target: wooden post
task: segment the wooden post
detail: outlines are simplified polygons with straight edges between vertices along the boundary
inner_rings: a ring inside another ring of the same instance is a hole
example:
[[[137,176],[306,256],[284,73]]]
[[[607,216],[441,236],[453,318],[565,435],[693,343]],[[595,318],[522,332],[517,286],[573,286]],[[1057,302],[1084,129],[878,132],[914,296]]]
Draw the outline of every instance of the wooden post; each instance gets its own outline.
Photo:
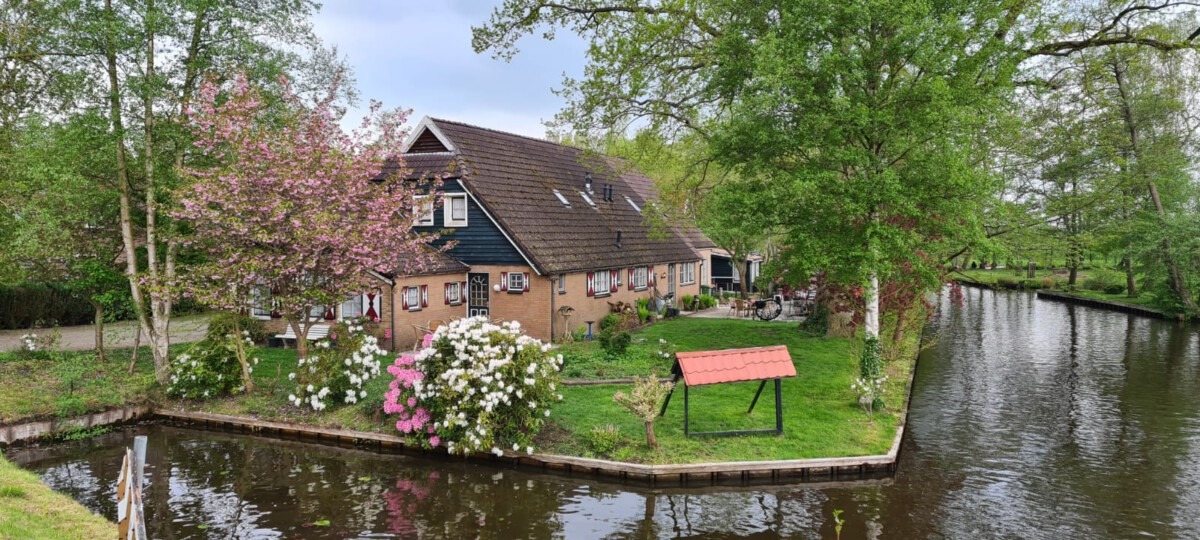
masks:
[[[684,415],[684,432],[686,438],[689,432],[688,420],[689,412],[689,388],[685,382],[684,389],[684,402],[685,400],[684,408],[685,406]]]
[[[747,412],[748,415],[751,414],[766,384],[766,380],[764,378],[761,382],[751,403]]]
[[[775,403],[776,429],[779,434],[782,434],[783,430],[782,400],[781,385],[781,379],[777,378],[775,380]]]

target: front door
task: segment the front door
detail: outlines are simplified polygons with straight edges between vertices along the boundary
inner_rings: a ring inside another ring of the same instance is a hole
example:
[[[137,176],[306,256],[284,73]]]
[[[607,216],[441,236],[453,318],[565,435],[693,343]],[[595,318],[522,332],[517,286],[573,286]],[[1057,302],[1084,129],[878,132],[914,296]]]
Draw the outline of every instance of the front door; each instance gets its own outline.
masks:
[[[676,265],[672,263],[668,265],[668,295],[674,296],[676,289]]]
[[[490,296],[489,279],[489,274],[485,273],[468,273],[468,316],[472,317],[477,316],[489,316],[489,300]]]

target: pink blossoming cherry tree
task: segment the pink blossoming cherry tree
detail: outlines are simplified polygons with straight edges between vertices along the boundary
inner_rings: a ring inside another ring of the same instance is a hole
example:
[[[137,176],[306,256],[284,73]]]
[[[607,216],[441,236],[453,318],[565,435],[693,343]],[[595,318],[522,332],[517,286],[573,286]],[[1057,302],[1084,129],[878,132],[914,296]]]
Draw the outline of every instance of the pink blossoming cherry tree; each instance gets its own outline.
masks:
[[[207,256],[204,263],[194,266],[185,278],[187,291],[206,304],[223,309],[245,310],[253,297],[261,309],[277,311],[296,334],[299,358],[307,358],[306,336],[319,317],[312,307],[333,306],[366,290],[370,272],[416,273],[431,262],[434,249],[428,245],[436,236],[414,232],[414,196],[418,189],[437,189],[436,185],[417,186],[397,178],[406,111],[383,111],[375,101],[360,126],[347,134],[338,126],[337,81],[323,98],[310,105],[293,92],[285,79],[279,97],[249,85],[245,76],[238,76],[227,89],[208,82],[201,89],[189,117],[196,144],[211,166],[186,169],[192,180],[183,191],[175,215],[190,225],[189,245]]]

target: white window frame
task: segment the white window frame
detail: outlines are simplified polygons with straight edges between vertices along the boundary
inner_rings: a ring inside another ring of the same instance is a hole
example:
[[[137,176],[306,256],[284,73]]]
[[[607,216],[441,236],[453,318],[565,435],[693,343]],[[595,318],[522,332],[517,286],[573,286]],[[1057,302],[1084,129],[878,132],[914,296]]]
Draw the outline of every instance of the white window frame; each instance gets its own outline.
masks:
[[[612,283],[612,274],[610,270],[603,270],[594,273],[593,280],[593,289],[595,297],[605,297],[611,295]]]
[[[683,285],[695,284],[695,262],[687,262],[680,265],[680,284]]]
[[[272,319],[271,314],[274,310],[274,302],[271,296],[270,288],[265,285],[256,285],[252,287],[250,296],[251,316],[256,319],[267,320]]]
[[[552,189],[553,193],[556,197],[564,206],[569,208],[571,207],[570,203],[560,191],[556,189]]]
[[[461,305],[463,300],[462,296],[461,283],[456,281],[447,283],[446,294],[449,305]]]
[[[408,311],[412,312],[421,310],[421,297],[420,286],[410,286],[404,288],[403,293],[408,305]]]
[[[434,226],[434,202],[430,195],[418,195],[414,197],[415,206],[413,210],[414,222],[415,226]]]
[[[559,274],[558,279],[557,290],[558,294],[565,294],[566,292],[565,281],[566,283],[566,274]]]
[[[586,203],[593,208],[596,208],[596,204],[588,195],[588,194],[582,191],[578,191],[579,195],[583,198]]]
[[[507,275],[507,291],[510,293],[521,293],[525,291],[525,274],[522,272],[509,272]]]
[[[364,314],[362,313],[363,295],[359,294],[345,300],[338,307],[338,320],[348,320],[362,317]],[[347,316],[347,306],[352,306],[352,308],[355,313],[353,315]]]
[[[642,291],[648,289],[648,267],[643,266],[641,267],[634,267],[633,280],[632,280],[635,291]]]
[[[445,227],[468,227],[468,214],[469,206],[467,200],[467,195],[464,193],[456,193],[452,194],[445,194],[443,198],[444,224]],[[462,201],[462,219],[453,219],[454,203],[460,200]]]

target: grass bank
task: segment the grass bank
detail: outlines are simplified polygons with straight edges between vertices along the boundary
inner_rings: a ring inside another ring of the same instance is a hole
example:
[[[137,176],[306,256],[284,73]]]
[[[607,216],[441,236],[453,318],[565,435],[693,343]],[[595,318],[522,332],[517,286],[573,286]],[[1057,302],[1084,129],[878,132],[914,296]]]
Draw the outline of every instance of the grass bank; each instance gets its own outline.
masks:
[[[69,539],[90,540],[100,538],[112,538],[116,533],[116,525],[91,512],[67,496],[58,493],[41,483],[35,474],[22,470],[0,456],[0,540]]]
[[[1027,278],[1023,269],[1018,277],[1012,269],[987,270],[975,269],[955,272],[950,277],[998,289],[1023,289],[1032,290],[1045,289],[1068,293],[1076,296],[1143,307],[1174,317],[1175,313],[1162,308],[1162,303],[1154,294],[1143,292],[1134,297],[1130,297],[1123,291],[1124,277],[1122,276],[1117,284],[1122,289],[1115,292],[1108,292],[1098,285],[1091,289],[1092,281],[1103,274],[1105,282],[1113,281],[1112,271],[1104,270],[1081,270],[1077,277],[1077,286],[1071,288],[1067,284],[1067,274],[1061,271],[1045,270],[1036,271],[1035,278]]]
[[[554,407],[549,424],[537,441],[540,452],[651,464],[790,459],[874,455],[887,453],[900,422],[899,407],[905,401],[912,359],[888,365],[887,408],[869,422],[850,386],[859,372],[851,340],[806,337],[792,324],[723,319],[678,318],[637,330],[630,350],[616,358],[606,355],[596,342],[566,344],[559,349],[565,357],[564,376],[569,379],[608,379],[669,372],[670,362],[658,356],[660,338],[669,341],[681,352],[784,344],[789,348],[799,376],[783,381],[784,434],[709,438],[684,437],[682,424],[683,404],[682,388],[677,392],[666,415],[656,423],[660,449],[650,450],[645,444],[642,423],[612,400],[616,391],[630,389],[628,384],[560,387],[565,399]],[[154,380],[148,355],[140,359],[135,377],[122,376],[128,361],[128,351],[120,351],[81,379],[89,382],[78,391],[89,409],[145,402],[174,409],[241,416],[270,421],[395,434],[394,419],[382,415],[382,399],[391,378],[387,373],[368,384],[368,397],[355,405],[336,407],[319,413],[289,404],[286,397],[296,389],[286,376],[296,368],[296,352],[288,349],[260,349],[256,355],[261,359],[253,374],[258,389],[251,394],[206,401],[166,400]],[[773,428],[775,411],[770,384],[752,414],[745,414],[758,382],[699,387],[691,392],[691,431],[708,431]],[[65,386],[55,367],[40,370],[36,363],[0,358],[0,418],[10,419],[58,413],[54,394]],[[612,424],[620,433],[611,448],[593,443],[592,429]],[[86,353],[63,353],[77,358],[90,358]],[[173,346],[173,353],[183,352],[189,345]]]

